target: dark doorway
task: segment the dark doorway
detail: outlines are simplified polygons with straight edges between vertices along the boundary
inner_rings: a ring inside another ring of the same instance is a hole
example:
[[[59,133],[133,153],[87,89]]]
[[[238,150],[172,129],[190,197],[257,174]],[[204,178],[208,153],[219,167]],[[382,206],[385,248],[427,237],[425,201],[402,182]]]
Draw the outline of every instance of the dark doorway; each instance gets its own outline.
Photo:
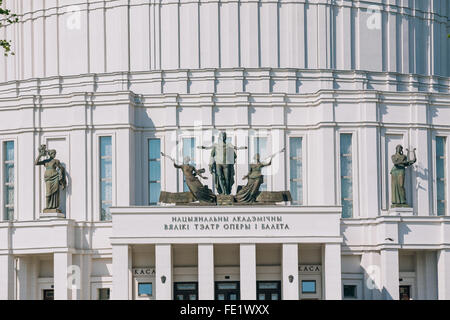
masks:
[[[403,285],[405,286],[400,286],[400,300],[411,300],[411,286],[407,285]]]
[[[43,300],[54,300],[54,290],[52,289],[44,289],[43,292]]]

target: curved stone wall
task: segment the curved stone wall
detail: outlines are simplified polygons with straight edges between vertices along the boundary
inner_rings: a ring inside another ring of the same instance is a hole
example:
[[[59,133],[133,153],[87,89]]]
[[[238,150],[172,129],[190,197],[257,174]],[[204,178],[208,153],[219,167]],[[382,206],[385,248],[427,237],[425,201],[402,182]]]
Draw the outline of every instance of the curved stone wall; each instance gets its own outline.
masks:
[[[81,74],[138,71],[218,68],[276,68],[358,70],[444,76],[450,76],[448,57],[450,42],[446,35],[449,30],[449,2],[444,0],[374,0],[370,1],[342,0],[182,0],[112,0],[108,1],[88,0],[8,0],[8,5],[20,15],[21,23],[0,30],[0,36],[13,40],[16,56],[0,57],[0,82]]]

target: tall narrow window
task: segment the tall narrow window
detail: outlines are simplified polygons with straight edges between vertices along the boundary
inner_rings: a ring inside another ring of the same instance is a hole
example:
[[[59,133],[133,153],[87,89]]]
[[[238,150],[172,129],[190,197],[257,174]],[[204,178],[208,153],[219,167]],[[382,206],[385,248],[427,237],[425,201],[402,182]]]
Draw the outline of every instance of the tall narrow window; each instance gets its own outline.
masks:
[[[102,221],[107,220],[111,220],[110,208],[112,204],[112,138],[108,136],[100,137],[100,175],[101,179],[100,183],[101,195],[101,216],[100,218]]]
[[[289,149],[290,172],[290,190],[292,198],[292,203],[296,205],[303,205],[303,192],[302,169],[302,137],[291,137],[289,140],[289,144],[290,150]]]
[[[445,156],[445,151],[446,137],[436,137],[436,168],[437,200],[437,215],[441,216],[445,215],[446,207],[446,196],[445,198],[446,190],[445,164],[446,161]]]
[[[341,180],[341,193],[342,215],[343,218],[351,218],[353,215],[353,192],[352,188],[353,184],[352,165],[352,134],[340,134],[340,158]]]
[[[191,137],[189,138],[183,138],[183,151],[182,153],[183,157],[182,161],[184,162],[184,157],[189,157],[190,159],[190,164],[194,166],[195,166],[195,138]],[[183,176],[183,191],[185,192],[189,191],[189,189],[185,181],[185,179]]]
[[[266,160],[268,156],[267,151],[268,153],[267,142],[267,137],[254,137],[253,152],[251,153],[251,157],[250,162],[255,162],[254,156],[258,153],[260,157],[260,161],[264,161]],[[260,187],[260,191],[266,191],[267,189],[267,167],[266,167],[262,169],[262,173],[264,177],[264,180]]]
[[[161,189],[161,172],[160,139],[148,139],[148,172],[149,194],[149,205],[155,205],[158,203]]]
[[[5,194],[4,203],[4,220],[14,220],[14,141],[8,141],[4,143],[4,196]]]

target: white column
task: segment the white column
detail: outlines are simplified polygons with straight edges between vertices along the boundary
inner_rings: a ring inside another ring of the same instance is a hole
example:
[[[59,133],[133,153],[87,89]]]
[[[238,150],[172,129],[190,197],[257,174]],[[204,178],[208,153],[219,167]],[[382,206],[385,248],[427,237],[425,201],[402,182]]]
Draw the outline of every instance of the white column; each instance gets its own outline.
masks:
[[[91,269],[91,265],[92,261],[91,256],[90,254],[86,254],[81,256],[81,286],[80,299],[83,300],[89,300],[90,294],[90,287]]]
[[[377,128],[360,128],[359,160],[361,159],[358,164],[355,156],[353,160],[355,165],[359,165],[361,172],[365,172],[366,174],[360,176],[360,198],[356,197],[354,207],[356,207],[359,201],[360,209],[360,217],[377,217],[379,212],[380,205],[378,197],[372,195],[378,194],[380,175],[376,153],[378,152],[377,143],[377,136],[378,138]],[[376,121],[377,107],[377,103],[371,104],[367,103],[362,106],[365,112],[365,116],[367,117],[372,121]],[[357,189],[357,179],[354,177],[355,184],[353,186],[354,193]],[[355,145],[357,140],[355,139]]]
[[[127,300],[131,299],[131,266],[131,257],[130,250],[128,245],[113,245],[112,251],[113,257],[113,277],[112,300]]]
[[[156,273],[156,280],[155,278],[156,286],[156,300],[172,300],[172,248],[170,244],[157,244],[155,247],[155,251],[156,261],[155,265]],[[166,280],[163,282],[164,278]]]
[[[381,281],[382,299],[387,300],[399,300],[399,257],[397,249],[385,249],[381,251],[381,257],[380,261],[381,269]]]
[[[29,283],[29,291],[28,295],[30,300],[39,300],[40,298],[38,285],[39,271],[39,260],[38,256],[34,256],[30,258],[29,272],[29,277],[28,275]]]
[[[299,298],[298,260],[298,244],[283,244],[282,247],[282,300],[298,300]],[[290,280],[291,277],[292,283]]]
[[[324,245],[324,277],[323,275],[325,290],[324,295],[324,299],[329,300],[342,300],[341,268],[341,245],[339,244],[332,243]]]
[[[70,300],[72,297],[72,293],[71,286],[69,289],[68,276],[69,266],[73,265],[72,264],[72,254],[68,252],[63,252],[59,253],[54,253],[54,300]]]
[[[120,206],[128,206],[132,204],[132,185],[131,181],[133,164],[130,162],[130,158],[129,153],[133,154],[131,148],[132,147],[131,140],[131,135],[130,131],[126,129],[127,130],[118,130],[116,136],[116,150],[122,150],[125,152],[116,152],[116,167],[121,169],[116,171],[116,185],[121,187],[117,189],[116,198],[116,203],[112,203]],[[122,119],[123,122],[129,119]]]
[[[18,259],[17,270],[17,299],[20,300],[28,300],[30,299],[29,295],[30,285],[30,258],[28,257],[21,257]]]
[[[255,244],[240,244],[240,284],[241,300],[256,300],[256,248]]]
[[[7,254],[5,255],[0,255],[0,300],[14,300],[14,262],[13,255]]]
[[[90,255],[86,254],[76,254],[78,255],[73,255],[72,259],[74,267],[69,272],[69,276],[72,271],[73,275],[73,281],[69,281],[69,287],[72,283],[75,287],[72,293],[72,300],[88,300],[90,291]]]
[[[199,300],[214,300],[214,248],[213,244],[198,244],[198,270]]]
[[[425,264],[426,299],[429,300],[437,300],[438,298],[437,294],[438,290],[437,283],[437,261],[436,252],[430,251],[429,250],[424,252]]]
[[[438,267],[438,300],[450,300],[450,249],[443,249],[437,252],[438,257],[437,261]]]

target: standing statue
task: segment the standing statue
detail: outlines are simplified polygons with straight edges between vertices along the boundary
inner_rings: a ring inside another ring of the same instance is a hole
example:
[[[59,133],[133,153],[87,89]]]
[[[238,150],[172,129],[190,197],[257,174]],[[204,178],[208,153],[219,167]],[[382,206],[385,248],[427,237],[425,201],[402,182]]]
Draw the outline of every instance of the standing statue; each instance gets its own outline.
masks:
[[[277,154],[285,151],[284,147],[283,149],[269,157],[269,161],[265,163],[260,161],[260,155],[258,152],[254,157],[256,163],[250,164],[250,172],[242,179],[248,179],[247,185],[237,192],[235,198],[237,203],[251,203],[256,202],[256,199],[259,194],[259,189],[261,185],[264,181],[264,177],[262,173],[262,169],[267,166],[271,165],[273,157]]]
[[[247,147],[237,147],[225,141],[227,137],[226,132],[220,132],[219,134],[218,143],[217,143],[210,147],[200,146],[197,148],[206,149],[212,149],[209,169],[214,178],[214,183],[218,194],[230,195],[234,181],[234,167],[237,156],[235,151],[243,149],[247,149]]]
[[[35,166],[42,165],[46,168],[45,169],[44,179],[46,186],[46,208],[44,209],[44,213],[56,212],[61,213],[61,210],[59,209],[60,203],[60,195],[59,188],[61,185],[63,190],[67,187],[65,168],[63,167],[58,159],[55,159],[56,154],[56,150],[47,150],[46,144],[39,147],[39,154],[35,162]],[[41,161],[41,158],[47,156],[47,158]]]
[[[408,154],[407,156],[403,154],[403,147],[400,145],[396,145],[396,153],[392,156],[392,160],[394,164],[394,166],[391,171],[391,178],[392,200],[392,207],[407,207],[406,197],[406,193],[404,185],[405,179],[405,168],[406,168],[414,164],[417,160],[416,153],[416,149],[413,150],[414,158],[413,160],[408,159],[410,152],[407,148],[406,150]]]
[[[205,172],[205,169],[201,169],[197,170],[196,168],[189,164],[191,159],[187,155],[183,160],[183,164],[179,165],[173,158],[161,152],[161,155],[173,161],[175,169],[181,169],[184,175],[186,183],[191,193],[194,195],[195,199],[202,203],[216,203],[216,197],[213,193],[208,187],[203,185],[200,181],[197,176],[201,177],[203,179],[208,179],[201,174]]]

